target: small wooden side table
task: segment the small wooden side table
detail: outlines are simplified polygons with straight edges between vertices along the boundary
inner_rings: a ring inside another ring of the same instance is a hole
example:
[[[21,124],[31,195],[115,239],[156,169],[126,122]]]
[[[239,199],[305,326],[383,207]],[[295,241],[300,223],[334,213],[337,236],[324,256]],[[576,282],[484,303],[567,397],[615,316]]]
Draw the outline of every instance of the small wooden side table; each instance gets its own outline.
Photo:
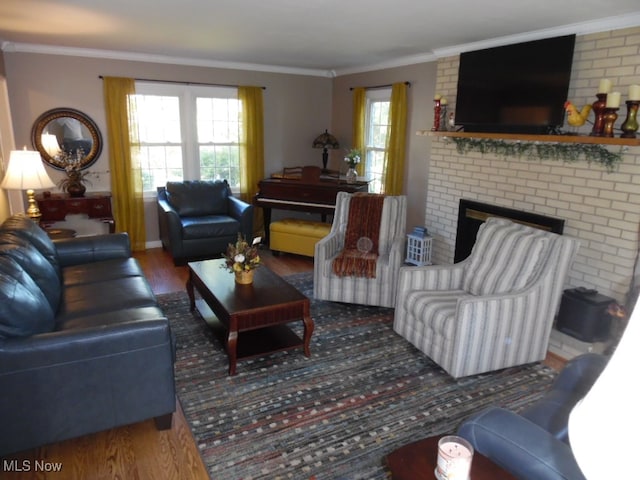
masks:
[[[434,480],[437,461],[438,442],[441,436],[434,436],[405,445],[390,453],[386,458],[386,463],[391,473],[392,480]],[[516,480],[516,478],[476,451],[473,457],[470,479],[475,480]]]

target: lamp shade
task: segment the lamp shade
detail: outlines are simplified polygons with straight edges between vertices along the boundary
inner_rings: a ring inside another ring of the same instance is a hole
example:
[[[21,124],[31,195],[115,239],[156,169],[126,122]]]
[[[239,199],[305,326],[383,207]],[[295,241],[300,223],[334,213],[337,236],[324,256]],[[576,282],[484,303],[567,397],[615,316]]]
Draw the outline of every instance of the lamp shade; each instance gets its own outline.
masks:
[[[640,362],[640,307],[637,303],[623,335],[606,367],[587,394],[572,410],[569,420],[569,436],[572,452],[584,476],[590,480],[621,478],[634,478],[638,473],[638,433],[640,429],[640,416],[637,411],[639,399],[637,381],[637,369]]]
[[[25,149],[11,151],[7,170],[0,186],[1,188],[6,189],[25,190],[50,188],[56,186],[48,175],[42,162],[39,152],[33,151],[29,151]]]
[[[335,149],[339,148],[339,143],[337,139],[325,129],[325,132],[319,135],[313,142],[313,148],[330,148]]]

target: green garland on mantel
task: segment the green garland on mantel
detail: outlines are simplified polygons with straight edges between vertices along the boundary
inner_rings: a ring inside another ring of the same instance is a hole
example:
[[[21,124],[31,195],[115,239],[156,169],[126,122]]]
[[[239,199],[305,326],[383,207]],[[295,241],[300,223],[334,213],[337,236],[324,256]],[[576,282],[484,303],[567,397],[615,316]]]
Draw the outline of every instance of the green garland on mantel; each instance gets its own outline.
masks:
[[[598,144],[566,143],[558,143],[519,141],[508,141],[496,139],[457,137],[445,137],[449,140],[453,140],[456,145],[457,153],[462,154],[474,151],[482,154],[489,153],[501,156],[534,159],[574,162],[584,159],[590,164],[595,163],[601,164],[610,173],[615,171],[622,158],[623,148],[618,152],[612,152],[602,145]]]

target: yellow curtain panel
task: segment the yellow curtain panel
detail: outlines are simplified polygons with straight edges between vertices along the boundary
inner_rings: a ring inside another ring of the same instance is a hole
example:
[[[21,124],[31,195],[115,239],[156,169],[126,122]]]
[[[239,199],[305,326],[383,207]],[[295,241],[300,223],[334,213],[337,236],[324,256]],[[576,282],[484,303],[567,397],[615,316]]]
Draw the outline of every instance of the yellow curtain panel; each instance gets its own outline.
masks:
[[[145,249],[146,238],[145,231],[142,174],[138,156],[132,152],[132,144],[138,145],[135,124],[131,120],[134,113],[133,104],[133,96],[135,92],[135,79],[111,77],[103,77],[104,98],[107,121],[107,131],[114,217],[117,231],[128,233],[133,251],[140,251]]]
[[[258,182],[264,178],[264,132],[263,109],[263,87],[241,86],[238,89],[238,97],[241,103],[242,117],[241,146],[240,150],[241,172],[241,197],[250,204],[258,190]],[[261,208],[254,208],[254,234],[259,235],[264,235],[264,224]]]
[[[352,147],[358,149],[362,155],[361,162],[356,167],[359,176],[364,175],[365,169],[365,163],[366,159],[364,154],[365,140],[366,97],[366,90],[362,87],[353,88],[353,112]]]
[[[403,186],[406,144],[407,106],[407,91],[408,85],[404,82],[392,84],[392,89],[390,105],[390,125],[387,137],[386,151],[384,169],[384,175],[383,192],[387,195],[398,195],[402,194]]]

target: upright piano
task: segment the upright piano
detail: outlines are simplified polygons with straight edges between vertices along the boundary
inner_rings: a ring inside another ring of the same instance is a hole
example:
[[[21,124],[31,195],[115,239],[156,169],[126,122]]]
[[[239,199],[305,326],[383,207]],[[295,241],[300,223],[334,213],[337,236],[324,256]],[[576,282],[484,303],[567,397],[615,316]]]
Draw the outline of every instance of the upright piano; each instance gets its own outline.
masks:
[[[325,223],[327,215],[331,215],[335,212],[336,196],[339,191],[352,192],[368,192],[368,181],[359,179],[353,183],[349,183],[336,172],[324,172],[318,167],[308,166],[310,167],[301,167],[285,168],[282,173],[275,174],[259,182],[259,192],[254,196],[253,205],[263,208],[265,229],[265,241],[268,245],[272,209],[278,209],[307,212],[319,214]]]

